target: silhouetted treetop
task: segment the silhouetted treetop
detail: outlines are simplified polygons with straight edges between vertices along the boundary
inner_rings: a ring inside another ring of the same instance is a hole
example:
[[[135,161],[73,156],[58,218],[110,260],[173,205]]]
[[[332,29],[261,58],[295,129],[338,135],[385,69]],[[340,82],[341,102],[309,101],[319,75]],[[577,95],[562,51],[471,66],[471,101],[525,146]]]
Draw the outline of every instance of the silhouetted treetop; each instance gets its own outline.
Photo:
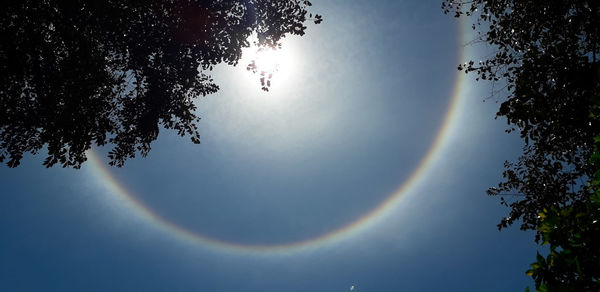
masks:
[[[486,1],[447,0],[441,5],[445,12],[453,14],[457,17],[468,16],[473,20],[473,28],[477,33],[475,41],[490,44],[493,51],[490,56],[479,61],[470,61],[459,66],[460,70],[476,73],[477,79],[490,80],[508,90],[498,90],[495,94],[506,94],[497,113],[497,117],[505,117],[510,126],[509,131],[519,131],[526,144],[522,155],[516,163],[506,162],[505,180],[496,188],[490,188],[489,194],[502,196],[502,203],[512,208],[510,215],[503,219],[498,227],[505,227],[522,218],[522,229],[535,229],[540,222],[538,214],[542,209],[564,204],[587,197],[586,182],[595,170],[588,162],[593,149],[594,138],[600,134],[600,124],[598,120],[590,116],[590,111],[600,93],[600,1],[570,0],[539,1],[535,0],[518,1],[512,0]]]
[[[3,3],[0,21],[0,162],[5,161],[11,167],[17,166],[24,153],[36,153],[46,146],[49,151],[43,165],[50,166],[59,163],[65,167],[79,167],[86,159],[85,151],[93,145],[115,145],[109,155],[112,165],[120,166],[138,152],[145,157],[159,132],[159,127],[175,130],[181,136],[189,135],[194,143],[200,143],[196,123],[199,119],[195,114],[194,98],[216,92],[219,88],[208,75],[213,66],[220,63],[236,64],[241,56],[242,48],[249,46],[249,36],[256,35],[258,46],[276,46],[285,35],[304,35],[307,21],[320,22],[322,17],[309,15],[306,8],[312,4],[304,0],[270,1],[266,0],[230,1],[225,0],[99,1],[9,1]]]
[[[600,0],[445,0],[442,5],[443,10],[458,17],[467,16],[472,20],[476,36],[474,41],[487,44],[492,53],[480,61],[469,61],[459,66],[459,70],[476,73],[477,79],[490,80],[503,88],[495,92],[501,102],[497,117],[505,117],[510,127],[507,131],[518,131],[525,142],[523,153],[516,162],[505,162],[504,181],[487,191],[489,195],[500,196],[501,204],[510,208],[510,214],[501,220],[497,227],[502,228],[518,222],[522,229],[536,229],[536,240],[551,246],[547,257],[538,254],[537,261],[527,273],[534,278],[538,291],[599,291],[600,244],[598,240],[600,195],[599,145],[600,139]]]
[[[600,0],[445,0],[442,5],[443,10],[458,17],[467,16],[472,20],[472,27],[477,34],[474,42],[486,43],[492,54],[477,62],[471,61],[459,65],[459,70],[476,73],[477,79],[487,80],[505,86],[494,94],[503,94],[497,117],[505,117],[510,127],[507,131],[518,131],[525,142],[523,153],[516,162],[505,162],[504,181],[487,191],[489,195],[500,196],[500,203],[510,208],[510,214],[500,221],[498,229],[519,222],[522,229],[536,229],[536,240],[549,245],[547,256],[538,255],[527,274],[534,278],[537,291],[598,291],[600,287],[600,243],[598,239],[600,208]]]

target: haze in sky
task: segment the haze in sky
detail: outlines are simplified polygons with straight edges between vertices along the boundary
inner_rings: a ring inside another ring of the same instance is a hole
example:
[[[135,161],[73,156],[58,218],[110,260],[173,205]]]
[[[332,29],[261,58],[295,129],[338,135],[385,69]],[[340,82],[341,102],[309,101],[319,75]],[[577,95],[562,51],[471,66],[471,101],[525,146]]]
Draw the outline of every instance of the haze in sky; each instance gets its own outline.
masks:
[[[536,254],[531,234],[512,228],[499,232],[495,225],[508,212],[484,192],[500,180],[503,162],[517,157],[521,145],[518,137],[504,134],[504,121],[493,119],[497,106],[494,96],[483,102],[491,89],[456,70],[457,65],[477,55],[480,48],[464,46],[470,39],[470,26],[442,13],[438,1],[335,1],[314,1],[313,9],[324,16],[323,24],[310,26],[306,36],[286,38],[276,60],[260,57],[278,66],[269,92],[262,91],[258,77],[245,69],[255,55],[256,48],[248,49],[238,67],[220,66],[213,73],[221,91],[198,100],[202,144],[196,145],[164,129],[147,158],[130,159],[122,169],[107,166],[107,148],[94,149],[81,170],[42,167],[41,156],[26,158],[16,170],[0,166],[0,291],[513,291],[534,285],[524,273]]]

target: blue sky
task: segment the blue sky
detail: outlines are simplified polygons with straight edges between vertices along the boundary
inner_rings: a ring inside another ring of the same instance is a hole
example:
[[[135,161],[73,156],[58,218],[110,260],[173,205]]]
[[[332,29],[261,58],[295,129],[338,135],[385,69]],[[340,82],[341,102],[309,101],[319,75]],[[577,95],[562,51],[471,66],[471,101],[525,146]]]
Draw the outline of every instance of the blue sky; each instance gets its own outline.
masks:
[[[220,66],[213,74],[222,91],[198,100],[202,145],[195,145],[164,130],[147,158],[132,159],[121,169],[109,168],[110,173],[129,193],[159,217],[191,233],[239,245],[280,245],[315,238],[347,226],[385,201],[410,177],[430,148],[445,120],[454,90],[459,85],[458,102],[441,144],[428,166],[408,191],[376,220],[333,241],[303,249],[256,253],[223,249],[189,239],[145,217],[129,204],[89,163],[80,170],[41,167],[42,157],[28,157],[18,169],[0,168],[0,291],[351,291],[409,291],[520,290],[533,283],[523,274],[536,255],[533,235],[514,228],[498,232],[495,225],[506,212],[495,198],[486,197],[485,190],[500,180],[503,161],[517,158],[521,144],[517,137],[504,134],[505,121],[493,119],[497,105],[494,98],[483,102],[490,89],[458,74],[457,64],[478,55],[477,48],[465,48],[468,37],[462,38],[458,20],[442,14],[438,1],[314,1],[313,9],[324,16],[323,24],[310,27],[305,37],[285,39],[284,48],[291,57],[268,93],[262,92],[256,78],[247,71],[243,62],[237,67]]]

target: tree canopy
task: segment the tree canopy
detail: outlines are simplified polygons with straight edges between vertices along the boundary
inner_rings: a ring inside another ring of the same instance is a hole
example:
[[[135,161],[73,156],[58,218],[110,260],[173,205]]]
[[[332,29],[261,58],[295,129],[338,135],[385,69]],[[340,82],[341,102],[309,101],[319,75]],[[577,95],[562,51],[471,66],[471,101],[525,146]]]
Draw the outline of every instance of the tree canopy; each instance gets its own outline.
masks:
[[[157,138],[160,127],[175,130],[180,136],[189,136],[194,143],[199,143],[194,102],[195,98],[216,92],[220,88],[211,80],[210,72],[214,65],[221,63],[236,65],[241,56],[242,48],[250,46],[249,37],[255,34],[258,46],[276,46],[285,35],[303,35],[308,21],[321,22],[321,16],[309,14],[307,10],[311,3],[306,0],[250,0],[246,1],[232,0],[85,1],[79,0],[60,1],[56,0],[40,1],[10,0],[3,3],[0,19],[0,160],[11,167],[17,166],[25,153],[37,153],[46,147],[48,153],[43,165],[50,166],[60,163],[64,167],[79,167],[86,159],[86,151],[94,145],[114,145],[109,154],[111,164],[119,166],[138,153],[144,156],[150,151],[151,143]]]
[[[510,214],[501,220],[498,227],[503,228],[519,221],[523,230],[532,229],[537,230],[536,240],[543,239],[543,243],[550,243],[555,251],[568,249],[567,245],[576,233],[589,235],[599,230],[596,221],[582,218],[594,218],[590,212],[595,209],[592,198],[599,185],[590,182],[599,167],[592,160],[600,130],[597,106],[600,102],[600,2],[583,0],[472,0],[445,0],[442,5],[444,11],[458,17],[467,16],[473,20],[472,28],[477,32],[475,42],[490,44],[494,51],[491,56],[478,62],[470,61],[460,65],[459,70],[476,73],[478,80],[487,80],[506,87],[494,94],[503,94],[497,117],[506,118],[509,125],[508,132],[518,131],[525,142],[523,153],[516,162],[505,162],[504,180],[496,187],[488,189],[488,194],[500,197],[501,203],[510,208]],[[587,248],[580,249],[587,259],[564,261],[549,257],[549,268],[544,274],[535,272],[537,289],[547,287],[597,289],[600,263],[600,248],[590,253],[589,247],[598,245],[598,240],[591,237],[583,241]],[[586,221],[589,226],[579,229],[573,227]],[[579,283],[573,287],[567,283]]]

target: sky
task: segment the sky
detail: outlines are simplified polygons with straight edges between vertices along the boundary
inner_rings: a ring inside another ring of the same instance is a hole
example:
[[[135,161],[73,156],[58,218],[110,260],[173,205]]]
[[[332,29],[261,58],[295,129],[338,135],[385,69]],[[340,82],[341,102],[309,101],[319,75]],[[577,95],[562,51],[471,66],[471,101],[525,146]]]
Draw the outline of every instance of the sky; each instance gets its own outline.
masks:
[[[466,46],[472,36],[468,25],[442,13],[439,1],[313,1],[313,10],[324,16],[322,25],[310,25],[305,36],[284,39],[280,66],[269,92],[262,91],[256,76],[244,69],[255,51],[249,48],[238,66],[218,66],[212,74],[222,90],[197,101],[202,144],[196,145],[163,129],[148,157],[131,159],[121,169],[107,166],[107,148],[95,148],[81,170],[42,167],[43,156],[27,156],[17,169],[0,168],[0,291],[465,291],[515,291],[534,284],[525,274],[537,251],[532,234],[514,227],[498,232],[496,225],[507,212],[496,198],[486,196],[485,190],[500,181],[504,161],[517,158],[522,144],[518,137],[504,133],[506,121],[493,119],[501,97],[489,97],[490,87],[456,70],[458,64],[481,56],[489,48]]]

